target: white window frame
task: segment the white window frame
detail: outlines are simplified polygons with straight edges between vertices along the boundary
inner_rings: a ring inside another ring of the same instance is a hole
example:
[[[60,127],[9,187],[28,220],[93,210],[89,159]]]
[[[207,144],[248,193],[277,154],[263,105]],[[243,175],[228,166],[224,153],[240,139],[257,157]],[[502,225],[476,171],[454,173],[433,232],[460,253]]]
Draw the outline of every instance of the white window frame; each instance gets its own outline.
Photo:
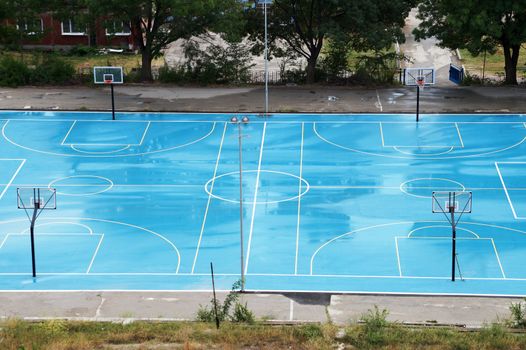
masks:
[[[131,25],[128,24],[128,29],[129,27],[130,32],[118,32],[112,33],[108,32],[108,28],[105,29],[106,35],[107,36],[130,36],[131,34]],[[125,27],[125,21],[118,21],[118,22],[114,21],[110,23],[112,23],[115,29],[115,24],[119,22],[123,22],[122,23],[124,29]]]
[[[28,35],[35,35],[40,34],[44,32],[44,25],[43,20],[41,17],[37,19],[40,21],[40,32],[28,32],[28,25],[27,21],[24,21],[24,24],[22,28],[20,26],[20,22],[17,21],[17,22],[16,26],[17,30],[22,30]]]
[[[86,34],[86,32],[64,32],[64,21],[61,21],[61,34],[64,36],[85,36]],[[73,27],[71,19],[68,19],[70,29]]]

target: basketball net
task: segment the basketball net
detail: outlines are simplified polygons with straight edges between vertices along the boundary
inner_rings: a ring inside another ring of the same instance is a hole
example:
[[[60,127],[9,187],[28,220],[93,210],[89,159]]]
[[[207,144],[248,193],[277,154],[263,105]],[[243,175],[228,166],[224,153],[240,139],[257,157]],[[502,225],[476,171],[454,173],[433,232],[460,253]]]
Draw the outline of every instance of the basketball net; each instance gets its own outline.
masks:
[[[417,85],[420,90],[423,91],[425,86],[425,79],[421,78],[420,80],[420,78],[416,80]]]

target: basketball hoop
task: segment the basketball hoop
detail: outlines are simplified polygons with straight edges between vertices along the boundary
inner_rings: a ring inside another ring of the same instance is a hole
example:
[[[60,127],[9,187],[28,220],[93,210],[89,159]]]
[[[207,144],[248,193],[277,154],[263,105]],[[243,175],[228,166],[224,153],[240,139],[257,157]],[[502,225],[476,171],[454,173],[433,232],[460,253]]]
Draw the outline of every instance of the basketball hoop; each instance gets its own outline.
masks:
[[[114,75],[112,74],[104,74],[103,76],[103,80],[104,84],[113,84],[114,80]]]
[[[416,79],[416,83],[418,87],[420,90],[424,90],[425,84],[425,77],[423,76],[418,76]]]

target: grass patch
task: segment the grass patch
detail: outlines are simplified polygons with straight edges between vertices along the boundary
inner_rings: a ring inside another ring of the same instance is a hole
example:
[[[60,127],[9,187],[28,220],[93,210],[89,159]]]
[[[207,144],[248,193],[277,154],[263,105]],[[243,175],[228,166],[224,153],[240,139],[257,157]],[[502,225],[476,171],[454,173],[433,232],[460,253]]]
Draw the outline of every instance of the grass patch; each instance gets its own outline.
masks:
[[[92,73],[88,68],[91,68],[95,66],[122,66],[126,72],[130,71],[141,66],[141,54],[114,54],[110,53],[106,54],[100,54],[90,53],[83,55],[77,55],[59,52],[53,53],[74,67],[77,72]],[[41,59],[42,55],[50,55],[50,53],[37,51],[4,51],[3,53],[6,55],[30,65]],[[164,57],[160,57],[153,60],[152,65],[154,67],[160,67],[164,65]]]
[[[503,79],[504,75],[504,66],[505,66],[503,49],[499,47],[494,55],[487,54],[486,59],[485,78],[490,77]],[[463,63],[470,74],[482,77],[484,55],[482,54],[476,57],[472,55],[466,49],[461,49],[460,51],[462,58],[461,62]],[[521,47],[517,69],[517,78],[526,78],[526,48]]]
[[[19,320],[9,320],[0,324],[0,348],[7,350],[47,349],[51,350],[68,349],[104,349],[116,346],[123,348],[133,345],[133,348],[150,349],[165,345],[169,348],[202,349],[333,349],[338,347],[348,349],[427,349],[431,350],[446,349],[500,349],[513,350],[526,348],[526,336],[522,333],[513,333],[499,325],[491,325],[477,331],[468,332],[456,329],[444,328],[411,328],[385,321],[385,311],[375,309],[363,317],[364,324],[357,324],[346,327],[344,336],[337,336],[341,328],[331,324],[312,324],[292,326],[273,326],[260,323],[244,324],[225,322],[219,330],[211,323],[183,322],[137,322],[129,324],[94,322],[70,322],[59,320],[40,322],[27,322]]]

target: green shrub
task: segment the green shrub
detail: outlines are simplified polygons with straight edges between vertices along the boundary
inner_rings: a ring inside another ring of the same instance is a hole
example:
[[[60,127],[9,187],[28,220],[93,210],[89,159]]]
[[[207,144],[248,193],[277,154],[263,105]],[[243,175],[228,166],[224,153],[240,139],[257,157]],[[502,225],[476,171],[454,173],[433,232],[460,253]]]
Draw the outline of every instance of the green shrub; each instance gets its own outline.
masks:
[[[233,284],[232,289],[227,295],[222,304],[218,299],[215,302],[213,298],[208,306],[200,306],[197,312],[196,320],[202,322],[215,322],[216,318],[215,309],[217,302],[217,316],[220,322],[228,321],[235,322],[252,324],[255,323],[255,317],[252,311],[249,310],[246,303],[242,305],[239,301],[239,293],[241,285],[241,280],[240,280]]]
[[[130,72],[126,73],[124,78],[126,83],[137,83],[141,82],[141,69],[139,68],[133,68]]]
[[[173,68],[167,67],[169,66],[164,66],[159,69],[159,73],[158,80],[162,83],[184,83],[188,82],[188,79],[185,68],[184,66],[180,66]]]
[[[77,46],[73,46],[69,51],[68,54],[72,56],[85,56],[95,54],[97,53],[97,48],[92,47],[84,45],[75,45]]]
[[[525,305],[521,302],[517,302],[519,303],[511,303],[509,309],[511,313],[511,318],[508,323],[509,326],[513,328],[526,328],[526,309]]]
[[[247,303],[243,304],[238,302],[236,302],[232,316],[232,321],[241,323],[254,324],[255,322],[255,316],[253,312],[248,308]]]
[[[365,339],[368,344],[377,345],[381,345],[385,344],[386,340],[386,330],[390,323],[386,320],[389,313],[388,310],[384,309],[381,310],[375,305],[373,310],[369,310],[366,314],[362,315],[362,320],[364,323],[364,335]]]
[[[75,71],[72,65],[59,58],[55,56],[45,56],[41,63],[38,64],[34,70],[31,75],[31,82],[38,85],[43,84],[61,84],[70,83],[74,79]]]
[[[378,52],[374,52],[373,55],[365,55],[358,57],[358,61],[355,68],[356,70],[353,78],[359,83],[372,84],[393,84],[395,80],[395,76],[398,70],[397,62],[401,60],[408,60],[405,56],[390,52],[385,53],[380,51]]]
[[[0,59],[0,86],[15,87],[28,84],[30,77],[30,70],[25,63],[17,60],[9,56],[2,56]]]

